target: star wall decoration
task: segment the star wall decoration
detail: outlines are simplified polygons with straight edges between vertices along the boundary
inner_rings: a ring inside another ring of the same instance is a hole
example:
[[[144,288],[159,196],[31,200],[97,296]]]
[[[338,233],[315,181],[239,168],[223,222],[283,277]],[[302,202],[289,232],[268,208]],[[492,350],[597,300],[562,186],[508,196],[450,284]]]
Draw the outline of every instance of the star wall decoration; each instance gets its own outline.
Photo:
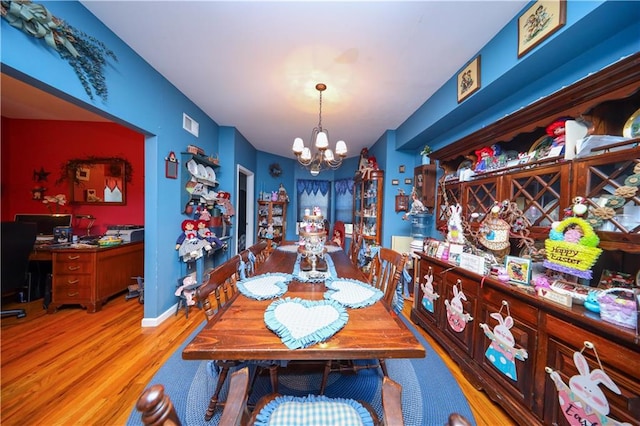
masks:
[[[48,175],[51,173],[44,170],[44,167],[41,167],[39,171],[34,170],[33,175],[33,180],[37,182],[47,181],[48,179]]]

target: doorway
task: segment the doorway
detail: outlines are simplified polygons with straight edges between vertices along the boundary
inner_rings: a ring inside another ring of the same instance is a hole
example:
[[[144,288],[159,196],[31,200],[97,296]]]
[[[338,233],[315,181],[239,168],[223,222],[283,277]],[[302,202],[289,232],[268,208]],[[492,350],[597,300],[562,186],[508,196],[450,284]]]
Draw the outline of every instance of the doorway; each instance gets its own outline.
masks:
[[[254,241],[254,207],[255,203],[254,196],[254,173],[238,164],[237,167],[237,190],[236,199],[238,200],[237,213],[237,222],[235,240],[236,253],[240,253],[243,250],[253,245]]]

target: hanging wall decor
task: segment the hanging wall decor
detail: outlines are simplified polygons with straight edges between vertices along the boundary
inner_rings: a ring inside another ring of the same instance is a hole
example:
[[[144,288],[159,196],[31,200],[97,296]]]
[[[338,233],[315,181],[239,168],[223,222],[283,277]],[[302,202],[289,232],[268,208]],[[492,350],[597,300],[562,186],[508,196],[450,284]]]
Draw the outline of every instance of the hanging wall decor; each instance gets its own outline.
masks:
[[[456,332],[463,332],[468,322],[472,321],[473,319],[469,313],[464,312],[464,307],[461,300],[468,300],[462,290],[462,283],[459,278],[453,288],[453,293],[454,295],[451,301],[445,299],[445,304],[447,312],[447,319],[450,327]],[[458,290],[458,285],[460,285],[460,290]]]
[[[610,410],[607,398],[598,384],[602,384],[616,394],[620,395],[621,391],[603,369],[595,347],[591,342],[585,341],[583,347],[580,352],[574,352],[573,359],[579,374],[571,377],[568,385],[564,383],[560,374],[549,367],[545,367],[545,371],[549,374],[556,387],[561,410],[567,421],[572,426],[595,425],[629,425],[629,423],[621,423],[607,416]],[[586,349],[592,349],[600,367],[591,371],[587,361],[582,352]]]
[[[172,150],[165,159],[165,174],[166,178],[177,179],[178,175],[178,161],[174,152]]]
[[[430,312],[434,314],[434,301],[440,297],[439,294],[434,291],[433,282],[433,275],[431,269],[428,275],[424,275],[425,281],[421,286],[423,293],[422,304],[425,309]]]
[[[88,35],[55,16],[44,6],[28,0],[17,1],[3,0],[0,4],[0,10],[2,17],[12,26],[21,30],[27,34],[36,38],[44,39],[47,45],[57,51],[59,55],[71,65],[90,99],[94,101],[94,94],[106,101],[108,93],[104,73],[107,63],[107,57],[117,61],[117,56],[100,41]]]
[[[492,329],[486,324],[481,322],[480,326],[483,330],[485,334],[491,341],[485,353],[485,357],[504,375],[514,381],[517,381],[517,376],[515,360],[525,361],[528,357],[528,352],[524,349],[516,349],[514,336],[510,330],[514,326],[514,322],[510,314],[508,302],[503,301],[499,312],[490,313],[490,317],[496,319],[499,323]],[[503,317],[501,313],[505,305],[507,309],[507,316]]]

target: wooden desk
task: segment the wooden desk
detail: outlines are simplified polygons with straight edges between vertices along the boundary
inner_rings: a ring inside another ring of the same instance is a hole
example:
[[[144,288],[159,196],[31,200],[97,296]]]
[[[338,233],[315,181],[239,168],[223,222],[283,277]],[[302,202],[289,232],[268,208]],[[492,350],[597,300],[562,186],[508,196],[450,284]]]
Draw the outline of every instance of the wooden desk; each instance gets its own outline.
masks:
[[[277,335],[268,329],[264,322],[264,313],[267,307],[274,300],[256,301],[238,293],[234,300],[223,308],[223,314],[219,316],[217,321],[208,322],[201,332],[187,345],[182,354],[183,359],[194,360],[310,360],[393,358],[421,358],[425,356],[425,349],[397,315],[380,301],[369,307],[357,309],[348,309],[349,319],[345,327],[325,342],[301,349],[288,349]],[[257,274],[272,272],[292,273],[297,254],[276,249],[262,266],[257,270]],[[324,284],[312,284],[293,281],[289,285],[288,290],[283,297],[298,297],[310,300],[321,300],[326,289]],[[366,280],[361,272],[351,264],[343,250],[330,254],[339,277]]]
[[[128,285],[132,283],[131,277],[144,276],[144,242],[133,242],[112,247],[78,248],[53,248],[49,250],[53,265],[52,300],[47,309],[48,313],[54,313],[59,306],[70,304],[76,304],[85,307],[90,314],[99,311],[108,298],[127,289]]]

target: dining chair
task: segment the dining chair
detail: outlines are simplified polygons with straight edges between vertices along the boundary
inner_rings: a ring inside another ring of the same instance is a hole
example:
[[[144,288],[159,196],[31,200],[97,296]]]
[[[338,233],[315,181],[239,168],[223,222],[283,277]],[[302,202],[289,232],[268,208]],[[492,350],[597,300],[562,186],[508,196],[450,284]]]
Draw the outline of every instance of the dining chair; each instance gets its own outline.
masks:
[[[142,423],[146,426],[181,426],[182,423],[170,398],[165,392],[164,386],[160,384],[156,384],[145,389],[139,398],[136,404],[136,408],[141,414]],[[248,395],[249,375],[248,368],[243,368],[232,373],[230,380],[229,393],[227,403],[217,424],[219,426],[239,426],[248,424],[249,412],[246,404]]]
[[[196,300],[201,303],[208,322],[212,322],[222,315],[227,305],[233,301],[238,295],[237,283],[240,278],[240,267],[242,259],[240,255],[236,255],[213,270],[208,275],[208,281],[199,287],[196,291]],[[219,401],[219,395],[231,368],[237,367],[243,363],[242,361],[220,360],[214,360],[215,367],[219,374],[215,390],[205,414],[205,420],[209,421],[212,417],[218,404],[222,406],[226,404]],[[268,369],[273,390],[277,391],[278,380],[277,375],[278,364],[272,363],[258,363],[254,374],[258,374],[259,370]]]
[[[263,240],[249,247],[249,250],[255,255],[256,261],[255,267],[257,268],[264,263],[272,252],[269,248],[270,244],[266,241]]]
[[[407,255],[382,246],[372,260],[368,275],[369,284],[378,289],[383,293],[382,301],[391,314],[393,310],[393,300],[403,272],[407,259]],[[357,372],[364,369],[381,368],[384,377],[388,376],[385,359],[378,359],[373,362],[365,362],[361,359],[358,363],[351,360],[334,360],[328,361],[325,365],[320,390],[320,394],[324,393],[330,372]]]
[[[354,228],[352,233],[352,237],[348,253],[350,261],[354,266],[358,267],[359,265],[358,257],[363,241],[362,235]]]

